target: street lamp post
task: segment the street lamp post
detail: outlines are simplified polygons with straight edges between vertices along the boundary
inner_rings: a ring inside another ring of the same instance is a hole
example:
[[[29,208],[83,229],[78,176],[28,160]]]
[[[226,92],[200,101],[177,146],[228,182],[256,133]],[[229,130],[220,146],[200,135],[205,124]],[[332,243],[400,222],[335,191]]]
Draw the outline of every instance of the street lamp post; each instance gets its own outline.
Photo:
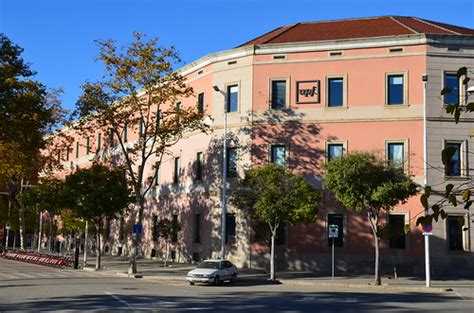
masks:
[[[220,258],[225,260],[226,240],[226,226],[227,204],[227,93],[219,89],[218,85],[214,85],[213,88],[216,92],[218,92],[224,96],[224,125],[223,148],[223,175],[222,179],[223,183],[222,188],[222,196],[221,225],[221,245]]]
[[[42,229],[43,215],[41,210],[40,214],[39,229],[38,239],[38,243],[37,252],[40,253],[42,238]]]

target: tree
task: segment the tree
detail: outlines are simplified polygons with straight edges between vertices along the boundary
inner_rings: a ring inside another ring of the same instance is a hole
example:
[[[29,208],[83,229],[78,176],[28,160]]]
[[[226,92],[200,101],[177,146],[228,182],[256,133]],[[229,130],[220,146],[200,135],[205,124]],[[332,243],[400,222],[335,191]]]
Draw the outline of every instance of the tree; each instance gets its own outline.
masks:
[[[41,179],[38,184],[24,191],[18,198],[24,207],[39,214],[47,210],[49,217],[49,240],[50,246],[49,251],[53,250],[52,244],[54,240],[53,232],[54,228],[53,224],[55,215],[59,215],[65,204],[64,194],[64,184],[62,180],[52,178],[54,179]]]
[[[157,226],[158,230],[158,235],[165,240],[165,249],[164,268],[165,266],[166,268],[169,255],[169,243],[170,239],[175,238],[177,238],[179,230],[180,231],[181,231],[181,227],[179,223],[175,220],[171,221],[170,220],[165,218],[159,221]]]
[[[96,269],[100,269],[101,254],[100,243],[100,236],[102,224],[105,220],[113,217],[115,213],[119,212],[126,207],[132,202],[131,191],[128,186],[128,183],[122,170],[118,168],[112,170],[105,166],[97,164],[93,164],[91,168],[78,170],[65,178],[65,195],[69,206],[77,216],[93,223],[96,228],[97,233],[96,264]]]
[[[379,221],[381,211],[390,211],[397,205],[404,202],[411,196],[417,194],[417,186],[400,168],[389,166],[380,161],[373,155],[367,153],[359,152],[346,155],[335,159],[324,165],[325,174],[324,179],[324,186],[334,194],[336,199],[344,205],[348,210],[354,210],[359,213],[365,211],[373,234],[375,253],[375,285],[381,285],[379,258],[380,260],[379,247],[380,232]]]
[[[0,33],[0,184],[5,185],[13,205],[19,212],[20,249],[24,249],[25,208],[17,197],[36,180],[36,175],[44,165],[53,160],[39,152],[48,146],[51,141],[47,136],[56,126],[64,121],[65,113],[61,108],[57,98],[58,91],[48,91],[44,85],[32,79],[35,74],[21,57],[23,49],[11,42],[5,35]]]
[[[444,195],[437,201],[433,204],[429,205],[429,199],[432,193],[432,186],[425,186],[424,191],[420,198],[421,203],[425,209],[426,214],[417,219],[416,224],[424,226],[432,225],[433,220],[437,222],[440,218],[444,219],[448,216],[444,209],[444,204],[449,204],[455,207],[459,204],[463,205],[464,209],[468,211],[472,205],[473,201],[471,198],[472,190],[472,178],[466,181],[456,185],[448,183],[445,187]],[[455,124],[458,124],[462,115],[474,111],[474,95],[467,94],[459,96],[461,90],[467,90],[470,79],[469,75],[474,73],[472,68],[462,67],[457,70],[457,78],[462,88],[456,91],[449,87],[443,88],[439,94],[443,97],[453,95],[456,101],[448,103],[444,101],[446,113],[453,115]],[[456,152],[456,148],[452,147],[447,147],[441,151],[441,159],[444,166],[446,166],[451,162],[453,157]],[[461,225],[465,225],[465,220],[462,216],[458,218]],[[462,229],[467,230],[467,226]]]
[[[102,81],[83,84],[83,94],[77,103],[78,126],[85,135],[94,133],[97,128],[110,130],[120,154],[115,154],[126,169],[128,178],[132,186],[135,199],[135,224],[142,224],[146,195],[153,186],[156,173],[151,177],[145,177],[145,169],[152,161],[155,167],[160,167],[164,154],[187,133],[195,131],[207,131],[210,127],[204,122],[203,115],[194,107],[182,107],[178,101],[192,95],[193,89],[185,85],[185,79],[172,67],[180,61],[178,55],[174,48],[157,47],[157,39],[146,41],[140,33],[134,33],[135,40],[127,49],[118,49],[112,41],[97,41],[100,51],[98,59],[105,63],[105,75]],[[136,259],[139,236],[133,233],[129,268],[129,274],[136,273]],[[138,140],[127,142],[126,135],[130,127],[139,130]]]
[[[277,231],[280,226],[286,224],[292,224],[302,221],[314,221],[316,218],[317,208],[317,204],[321,199],[320,193],[307,183],[302,176],[292,174],[289,170],[274,164],[268,164],[263,167],[252,169],[246,172],[245,176],[239,187],[231,195],[231,202],[238,208],[246,210],[252,218],[257,219],[266,223],[271,231],[271,237],[270,279],[275,281],[275,269],[274,262],[275,254],[274,250]]]

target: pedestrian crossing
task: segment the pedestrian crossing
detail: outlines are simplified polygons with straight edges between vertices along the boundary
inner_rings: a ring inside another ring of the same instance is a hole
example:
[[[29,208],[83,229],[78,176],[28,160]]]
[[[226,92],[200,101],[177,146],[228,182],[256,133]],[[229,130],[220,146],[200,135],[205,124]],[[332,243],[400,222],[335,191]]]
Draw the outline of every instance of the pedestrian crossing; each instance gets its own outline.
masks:
[[[0,270],[0,284],[4,281],[30,280],[39,279],[60,279],[79,278],[98,277],[97,273],[78,270],[49,269],[43,271],[35,270],[36,271],[28,270],[20,272],[4,271]]]

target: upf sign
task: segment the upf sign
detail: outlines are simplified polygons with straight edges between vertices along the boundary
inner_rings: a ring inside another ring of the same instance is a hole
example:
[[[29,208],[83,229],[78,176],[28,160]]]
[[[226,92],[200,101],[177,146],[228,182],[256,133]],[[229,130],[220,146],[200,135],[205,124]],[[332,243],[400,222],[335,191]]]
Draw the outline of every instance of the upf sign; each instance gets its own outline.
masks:
[[[320,103],[320,80],[314,80],[310,81],[296,81],[296,103],[301,104]]]

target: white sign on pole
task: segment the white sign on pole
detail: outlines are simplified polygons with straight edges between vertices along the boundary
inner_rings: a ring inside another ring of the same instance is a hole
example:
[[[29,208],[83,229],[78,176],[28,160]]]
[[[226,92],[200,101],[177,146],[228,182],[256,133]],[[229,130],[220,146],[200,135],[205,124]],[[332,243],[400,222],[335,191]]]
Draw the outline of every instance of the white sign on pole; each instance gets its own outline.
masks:
[[[329,238],[338,238],[338,231],[339,233],[338,225],[329,225]]]

